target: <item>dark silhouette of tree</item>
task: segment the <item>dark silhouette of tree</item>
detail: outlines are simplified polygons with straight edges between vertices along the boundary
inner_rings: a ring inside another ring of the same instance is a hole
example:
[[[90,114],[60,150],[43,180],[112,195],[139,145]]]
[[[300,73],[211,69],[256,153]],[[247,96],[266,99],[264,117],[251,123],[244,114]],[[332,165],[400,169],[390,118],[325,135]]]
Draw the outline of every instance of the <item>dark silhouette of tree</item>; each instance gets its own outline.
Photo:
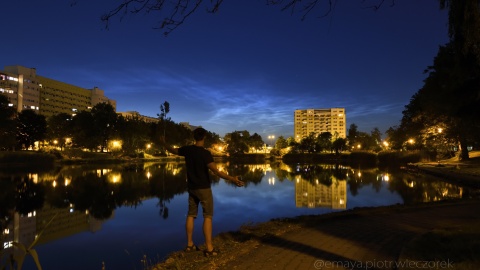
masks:
[[[288,143],[286,139],[283,136],[279,136],[275,144],[275,148],[278,149],[283,149],[288,147]]]
[[[257,150],[261,149],[265,144],[262,138],[259,134],[255,133],[249,137],[247,141],[247,145],[251,148],[253,148]]]
[[[204,146],[207,148],[211,148],[214,145],[218,144],[222,144],[221,140],[219,135],[213,132],[207,131],[206,137],[205,138],[205,142]]]
[[[17,141],[19,144],[27,149],[32,146],[34,146],[35,141],[41,141],[45,138],[47,125],[46,121],[45,116],[37,114],[34,110],[24,110],[18,114],[17,119]]]
[[[463,160],[469,159],[468,146],[477,143],[480,135],[480,84],[480,66],[475,57],[465,57],[452,42],[444,46],[441,46],[432,66],[427,69],[428,76],[425,80],[424,86],[414,95],[404,111],[401,126],[404,131],[412,136],[416,136],[416,140],[421,140],[426,145],[425,139],[443,139],[456,141],[460,148],[459,158]]]
[[[300,142],[299,148],[302,153],[306,153],[305,152],[309,153],[313,153],[317,151],[316,148],[317,148],[316,141],[316,134],[313,132],[311,132],[308,136],[304,137]]]
[[[315,139],[317,140],[316,142],[318,147],[318,151],[322,151],[329,150],[332,148],[332,134],[329,132],[323,132],[319,134],[319,136]]]
[[[356,145],[357,141],[358,131],[358,127],[356,124],[352,123],[350,126],[349,130],[348,128],[347,138],[348,144],[350,147],[354,147]]]
[[[0,150],[12,149],[14,147],[16,142],[15,137],[15,109],[9,105],[9,100],[7,96],[0,94]]]
[[[75,147],[86,148],[92,150],[96,149],[99,144],[100,139],[96,133],[94,128],[92,124],[93,122],[93,115],[89,112],[85,111],[81,111],[74,116],[72,120],[73,121],[72,126],[73,141],[72,142]]]
[[[122,141],[122,149],[125,153],[130,154],[134,154],[138,150],[145,150],[146,146],[149,141],[149,131],[150,131],[148,123],[141,120],[136,117],[132,118],[127,118],[120,116],[117,120],[117,128],[116,128],[119,137]]]
[[[114,133],[116,127],[117,119],[117,115],[113,106],[110,104],[103,102],[104,103],[99,103],[92,108],[91,113],[93,117],[93,125],[97,136],[95,137],[101,139],[98,143],[100,146],[102,151],[107,148],[107,144],[110,139]]]
[[[346,139],[342,138],[338,138],[332,143],[332,147],[336,154],[340,154],[339,153],[346,150],[347,148],[347,143]]]
[[[248,147],[248,143],[247,143],[250,136],[248,131],[235,131],[231,133],[227,133],[224,138],[225,142],[227,146],[226,152],[230,154],[230,155],[241,154],[248,152],[249,148]]]
[[[72,137],[72,116],[66,113],[60,113],[52,116],[47,119],[47,133],[46,138],[50,140],[50,141],[57,140],[58,144],[61,149],[65,146],[66,139]]]

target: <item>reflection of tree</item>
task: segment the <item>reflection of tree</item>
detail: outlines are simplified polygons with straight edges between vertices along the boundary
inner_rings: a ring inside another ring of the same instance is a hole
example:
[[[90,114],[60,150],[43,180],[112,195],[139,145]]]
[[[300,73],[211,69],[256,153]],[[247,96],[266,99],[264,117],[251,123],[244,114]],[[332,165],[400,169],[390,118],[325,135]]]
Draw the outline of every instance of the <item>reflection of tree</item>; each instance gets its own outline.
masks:
[[[409,204],[442,200],[450,198],[461,198],[465,196],[465,193],[463,188],[447,183],[439,181],[431,181],[424,175],[420,174],[398,173],[393,181],[389,181],[389,189],[398,193],[402,198],[405,204]]]
[[[45,191],[44,186],[40,184],[35,184],[31,179],[26,179],[17,184],[16,202],[16,211],[24,215],[29,213],[35,210],[41,209],[43,207],[45,195]]]
[[[77,177],[72,180],[72,195],[71,200],[74,204],[76,210],[84,211],[88,210],[92,216],[98,219],[109,219],[113,212],[116,207],[115,200],[115,196],[113,184],[108,183],[106,176],[100,176],[100,177],[93,173],[89,173],[85,175]]]
[[[226,163],[225,167],[229,175],[240,176],[245,183],[245,186],[248,186],[249,183],[252,183],[256,185],[261,182],[265,172],[264,164],[260,165],[260,164],[255,165],[241,164],[236,164]],[[226,181],[227,184],[235,186],[233,182]],[[219,178],[215,176],[215,178]]]
[[[10,179],[12,178],[6,177],[1,177],[0,180],[0,228],[2,232],[6,228],[7,224],[12,218],[13,214],[13,210],[15,207],[15,203],[16,187],[15,182]]]
[[[69,193],[70,195],[72,189],[71,185],[59,185],[54,187],[53,185],[46,185],[46,202],[51,205],[57,208],[64,208],[69,207],[70,202]],[[64,183],[65,179],[63,175],[59,175],[56,179],[55,181],[58,183]]]
[[[159,213],[164,219],[168,218],[169,211],[166,205],[175,195],[179,194],[183,194],[187,190],[186,173],[184,169],[183,164],[182,165],[171,163],[164,164],[159,164],[155,170],[149,182],[150,195],[154,196],[159,198],[159,203],[156,205],[160,207]]]

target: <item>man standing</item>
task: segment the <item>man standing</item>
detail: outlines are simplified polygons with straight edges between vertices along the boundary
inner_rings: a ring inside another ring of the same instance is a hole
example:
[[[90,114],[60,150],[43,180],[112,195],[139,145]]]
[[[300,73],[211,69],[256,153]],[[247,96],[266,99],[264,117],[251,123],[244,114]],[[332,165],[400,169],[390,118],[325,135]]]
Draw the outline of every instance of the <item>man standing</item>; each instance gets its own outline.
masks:
[[[161,137],[160,141],[168,151],[176,155],[184,156],[187,170],[187,184],[189,196],[188,203],[188,214],[186,220],[187,247],[185,249],[186,252],[195,251],[199,250],[193,241],[193,237],[194,221],[197,216],[198,210],[198,205],[201,204],[204,218],[203,227],[206,249],[204,252],[205,256],[213,256],[218,254],[218,250],[213,248],[212,237],[213,198],[211,187],[211,181],[209,175],[209,170],[218,176],[234,183],[238,186],[242,186],[245,184],[237,177],[230,176],[218,169],[210,152],[204,148],[205,137],[208,132],[202,128],[198,128],[193,131],[195,141],[194,145],[185,146],[178,148],[174,148],[165,143],[165,138]]]

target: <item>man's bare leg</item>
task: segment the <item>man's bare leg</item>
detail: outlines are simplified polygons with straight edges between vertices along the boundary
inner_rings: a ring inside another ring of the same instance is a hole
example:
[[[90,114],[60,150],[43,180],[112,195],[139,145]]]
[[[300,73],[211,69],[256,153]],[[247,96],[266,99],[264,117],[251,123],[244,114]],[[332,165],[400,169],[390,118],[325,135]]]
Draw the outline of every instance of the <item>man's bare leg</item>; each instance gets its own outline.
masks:
[[[194,244],[193,239],[194,221],[194,217],[190,216],[187,216],[186,221],[186,226],[185,224],[186,229],[187,241],[187,246],[193,246]]]
[[[208,251],[212,251],[213,250],[212,235],[212,218],[210,217],[204,217],[203,230],[204,235],[205,239],[206,250]]]

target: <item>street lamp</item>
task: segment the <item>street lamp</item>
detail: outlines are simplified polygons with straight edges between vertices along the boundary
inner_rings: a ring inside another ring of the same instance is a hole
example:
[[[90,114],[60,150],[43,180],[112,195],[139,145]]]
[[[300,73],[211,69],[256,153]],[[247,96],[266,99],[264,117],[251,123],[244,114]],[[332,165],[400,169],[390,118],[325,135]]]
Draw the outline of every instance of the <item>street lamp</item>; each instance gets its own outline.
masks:
[[[273,141],[275,137],[274,135],[269,135],[268,138],[271,142],[272,147],[273,149]]]

